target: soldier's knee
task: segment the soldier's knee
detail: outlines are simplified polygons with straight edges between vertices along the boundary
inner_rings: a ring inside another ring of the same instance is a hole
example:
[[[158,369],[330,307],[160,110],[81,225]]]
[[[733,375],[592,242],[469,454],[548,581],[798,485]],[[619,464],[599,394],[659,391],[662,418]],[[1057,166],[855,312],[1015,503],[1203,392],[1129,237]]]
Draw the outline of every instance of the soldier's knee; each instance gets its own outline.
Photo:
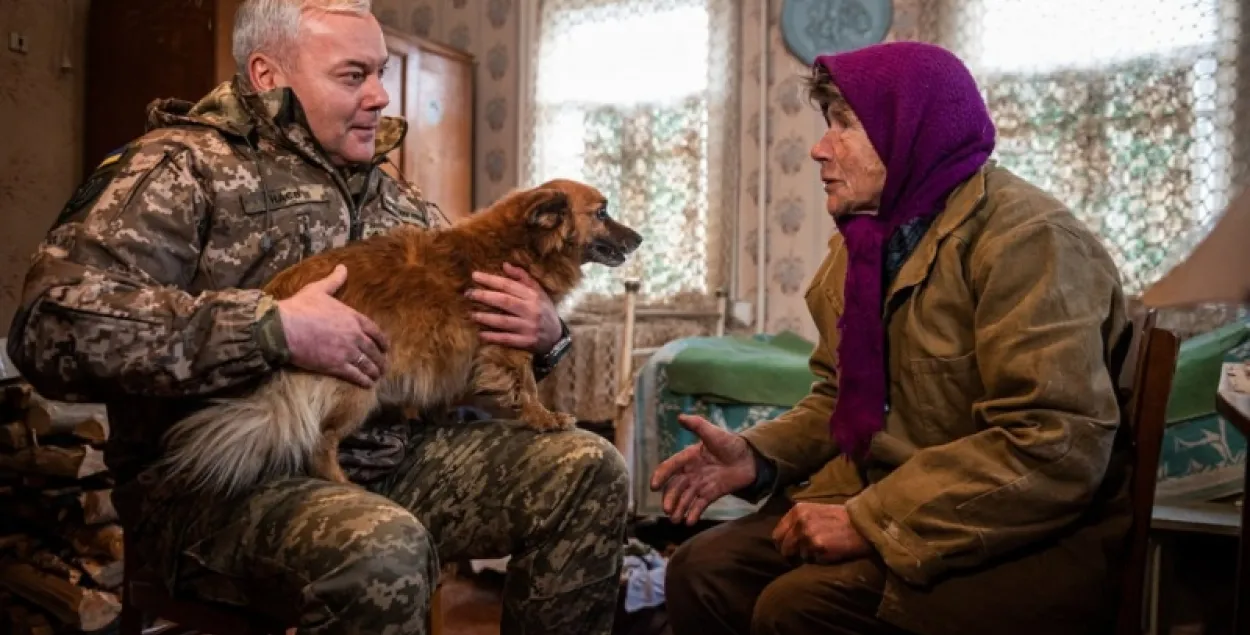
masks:
[[[327,529],[327,533],[347,532],[339,550],[339,557],[305,588],[305,596],[317,597],[330,612],[343,616],[353,616],[353,622],[391,629],[401,633],[418,632],[431,600],[438,570],[436,547],[427,529],[411,514],[398,508],[381,511],[377,517],[359,519],[355,526]]]
[[[625,460],[613,444],[602,437],[591,433],[580,431],[571,435],[568,441],[569,446],[565,455],[571,459],[570,468],[573,472],[573,478],[569,482],[584,480],[589,483],[590,496],[602,502],[611,502],[619,505],[620,509],[605,510],[610,512],[623,514],[628,503],[629,475]]]

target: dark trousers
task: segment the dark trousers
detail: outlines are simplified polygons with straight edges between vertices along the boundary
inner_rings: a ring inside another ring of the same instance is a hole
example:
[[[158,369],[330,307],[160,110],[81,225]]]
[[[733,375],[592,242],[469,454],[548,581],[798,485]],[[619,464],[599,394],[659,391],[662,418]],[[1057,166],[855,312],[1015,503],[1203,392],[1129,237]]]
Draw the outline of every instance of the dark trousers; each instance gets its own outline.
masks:
[[[669,561],[666,578],[666,602],[673,635],[754,635],[807,634],[906,635],[903,631],[883,622],[875,617],[885,583],[885,567],[878,559],[864,559],[833,565],[805,564],[784,559],[771,538],[772,532],[793,503],[776,496],[755,513],[707,530],[684,543]]]

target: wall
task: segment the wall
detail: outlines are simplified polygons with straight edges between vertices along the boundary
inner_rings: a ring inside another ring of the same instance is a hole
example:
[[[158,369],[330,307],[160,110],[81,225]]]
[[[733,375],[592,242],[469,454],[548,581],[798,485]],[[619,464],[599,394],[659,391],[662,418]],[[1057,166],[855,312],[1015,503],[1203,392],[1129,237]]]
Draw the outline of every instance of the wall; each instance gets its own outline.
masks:
[[[0,197],[0,225],[4,239],[0,241],[0,338],[6,333],[21,293],[21,285],[30,255],[80,179],[84,30],[88,0],[0,0]],[[28,52],[23,54],[8,50],[8,35],[15,30],[26,35]]]
[[[480,207],[490,203],[516,185],[517,130],[515,113],[519,86],[516,65],[520,0],[373,0],[373,10],[380,22],[401,31],[440,42],[471,53],[476,58],[474,170],[475,206]]]

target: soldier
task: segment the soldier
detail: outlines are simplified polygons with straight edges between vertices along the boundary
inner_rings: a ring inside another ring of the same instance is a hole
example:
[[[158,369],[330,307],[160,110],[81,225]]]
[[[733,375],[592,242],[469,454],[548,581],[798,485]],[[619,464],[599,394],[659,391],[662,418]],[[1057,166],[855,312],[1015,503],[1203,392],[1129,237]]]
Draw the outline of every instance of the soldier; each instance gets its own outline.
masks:
[[[171,490],[152,466],[163,430],[210,398],[238,394],[287,364],[370,386],[385,370],[386,339],[371,322],[331,296],[351,273],[342,269],[279,302],[259,289],[271,276],[305,256],[409,222],[428,227],[439,222],[416,190],[382,171],[381,165],[406,134],[404,120],[380,116],[389,99],[380,81],[388,52],[368,0],[247,0],[238,9],[232,45],[239,73],[195,104],[169,99],[151,104],[147,133],[105,160],[72,198],[32,260],[19,312],[11,326],[8,354],[38,391],[51,398],[107,403],[113,431],[105,457],[117,481],[113,498],[137,557],[179,591],[264,612],[292,606],[300,634],[423,633],[438,560],[512,556],[504,598],[504,632],[609,634],[618,584],[627,495],[623,460],[609,443],[585,431],[539,435],[505,421],[425,421],[415,426],[392,413],[379,417],[342,446],[341,463],[359,487],[304,478],[275,482],[228,501]],[[477,275],[472,297],[501,311],[481,318],[484,339],[533,351],[540,376],[556,362],[569,337],[548,298],[519,268],[504,277]]]

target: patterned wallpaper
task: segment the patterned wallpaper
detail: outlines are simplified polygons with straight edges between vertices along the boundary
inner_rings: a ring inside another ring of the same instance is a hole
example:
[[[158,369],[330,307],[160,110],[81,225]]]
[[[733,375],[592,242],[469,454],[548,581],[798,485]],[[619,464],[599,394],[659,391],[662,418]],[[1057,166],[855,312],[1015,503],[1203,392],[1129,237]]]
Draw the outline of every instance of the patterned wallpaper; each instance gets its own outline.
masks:
[[[475,104],[475,153],[474,170],[475,206],[480,207],[489,204],[516,185],[517,128],[515,112],[519,86],[516,65],[520,0],[374,0],[373,11],[380,22],[401,31],[430,39],[471,53],[476,61]]]
[[[0,338],[5,335],[17,305],[29,257],[78,181],[81,149],[81,104],[83,89],[83,56],[87,0],[0,0],[0,30],[5,43],[0,49],[0,151],[0,225],[5,239],[0,242]],[[19,32],[27,37],[28,52],[23,54],[7,50],[8,33]],[[69,60],[69,69],[62,69],[64,60]]]

